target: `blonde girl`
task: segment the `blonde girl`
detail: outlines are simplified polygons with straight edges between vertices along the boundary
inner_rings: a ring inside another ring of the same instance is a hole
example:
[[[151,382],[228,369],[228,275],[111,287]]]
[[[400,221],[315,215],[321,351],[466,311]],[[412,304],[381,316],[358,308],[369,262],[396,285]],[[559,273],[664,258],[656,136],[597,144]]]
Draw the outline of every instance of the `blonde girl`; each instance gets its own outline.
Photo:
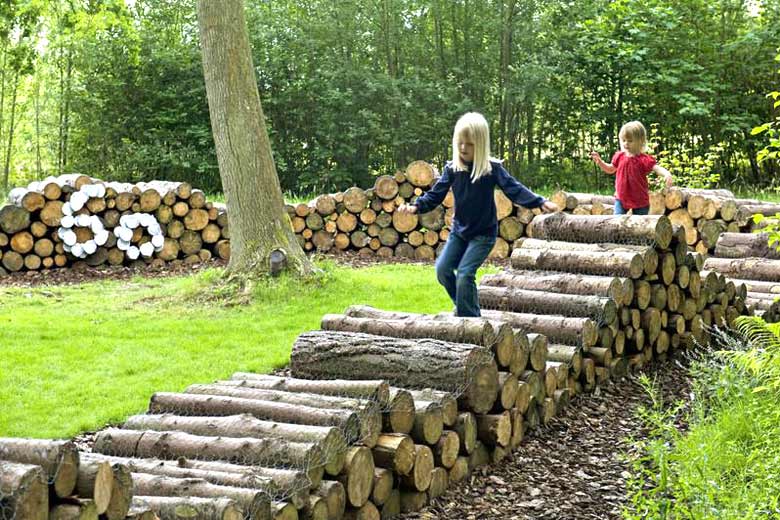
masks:
[[[470,112],[460,117],[454,128],[452,142],[452,160],[445,165],[441,176],[432,189],[411,204],[402,205],[398,211],[414,213],[424,213],[430,211],[442,202],[451,187],[454,195],[455,212],[448,240],[436,263],[437,280],[442,284],[455,305],[456,316],[471,317],[481,316],[475,279],[476,272],[490,253],[496,240],[498,227],[494,197],[494,190],[497,186],[516,204],[531,208],[539,207],[548,212],[555,211],[557,206],[532,192],[510,175],[503,167],[500,161],[491,157],[489,129],[486,119],[480,113]]]

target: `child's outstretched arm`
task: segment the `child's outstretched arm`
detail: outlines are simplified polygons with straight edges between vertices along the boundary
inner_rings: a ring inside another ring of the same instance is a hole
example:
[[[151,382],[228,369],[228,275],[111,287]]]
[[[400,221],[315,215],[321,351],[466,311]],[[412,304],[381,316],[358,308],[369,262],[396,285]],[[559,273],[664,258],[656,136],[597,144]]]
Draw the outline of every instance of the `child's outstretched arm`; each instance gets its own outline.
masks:
[[[427,193],[420,197],[413,203],[400,205],[398,209],[401,213],[425,213],[432,210],[443,201],[454,180],[451,172],[449,168],[445,167],[441,176],[431,189]]]
[[[660,177],[664,178],[666,187],[668,188],[673,186],[674,182],[673,176],[667,169],[663,167],[658,164],[655,164],[652,170],[655,173]]]
[[[591,159],[593,160],[595,164],[599,166],[605,173],[610,174],[614,174],[618,170],[615,166],[610,163],[606,163],[600,156],[598,152],[592,151],[590,154]]]
[[[497,180],[497,184],[510,200],[516,204],[530,208],[540,208],[546,212],[556,212],[558,208],[556,204],[534,193],[513,177],[501,166],[496,170]]]

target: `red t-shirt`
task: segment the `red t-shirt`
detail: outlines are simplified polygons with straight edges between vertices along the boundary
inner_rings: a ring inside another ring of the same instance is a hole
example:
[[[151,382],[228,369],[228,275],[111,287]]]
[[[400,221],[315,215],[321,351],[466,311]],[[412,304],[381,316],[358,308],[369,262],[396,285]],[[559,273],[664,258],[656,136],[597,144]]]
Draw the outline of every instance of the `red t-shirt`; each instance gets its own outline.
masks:
[[[650,155],[644,154],[629,156],[624,151],[618,151],[612,157],[611,164],[617,168],[615,183],[616,192],[615,196],[621,203],[624,208],[628,209],[641,208],[649,206],[649,189],[647,176],[656,164],[656,160]]]

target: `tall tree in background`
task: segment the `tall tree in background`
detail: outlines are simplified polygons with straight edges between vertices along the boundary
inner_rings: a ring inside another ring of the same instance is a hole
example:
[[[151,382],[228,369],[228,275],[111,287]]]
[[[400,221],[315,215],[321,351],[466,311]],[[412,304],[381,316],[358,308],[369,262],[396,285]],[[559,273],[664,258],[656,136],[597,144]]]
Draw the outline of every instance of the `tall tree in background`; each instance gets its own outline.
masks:
[[[219,169],[227,204],[231,234],[231,257],[227,272],[233,275],[250,276],[268,272],[270,253],[279,248],[284,251],[292,268],[300,274],[310,273],[312,266],[296,239],[285,211],[283,198],[270,146],[252,61],[242,0],[226,0],[219,2],[199,0],[198,5],[200,34],[206,90]]]

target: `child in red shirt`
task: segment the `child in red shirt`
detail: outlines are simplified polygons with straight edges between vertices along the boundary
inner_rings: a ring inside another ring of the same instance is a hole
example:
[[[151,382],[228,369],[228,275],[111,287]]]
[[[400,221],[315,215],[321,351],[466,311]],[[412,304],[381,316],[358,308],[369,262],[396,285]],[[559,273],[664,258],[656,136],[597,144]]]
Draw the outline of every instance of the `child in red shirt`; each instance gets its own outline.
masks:
[[[616,174],[615,185],[615,214],[624,214],[630,209],[634,215],[647,215],[649,211],[649,189],[647,176],[651,171],[664,178],[667,187],[671,187],[673,183],[673,177],[669,171],[656,163],[653,157],[645,153],[647,137],[646,129],[638,120],[624,124],[619,133],[621,151],[616,152],[609,163],[604,162],[598,153],[594,151],[590,154],[593,161],[607,174]]]

